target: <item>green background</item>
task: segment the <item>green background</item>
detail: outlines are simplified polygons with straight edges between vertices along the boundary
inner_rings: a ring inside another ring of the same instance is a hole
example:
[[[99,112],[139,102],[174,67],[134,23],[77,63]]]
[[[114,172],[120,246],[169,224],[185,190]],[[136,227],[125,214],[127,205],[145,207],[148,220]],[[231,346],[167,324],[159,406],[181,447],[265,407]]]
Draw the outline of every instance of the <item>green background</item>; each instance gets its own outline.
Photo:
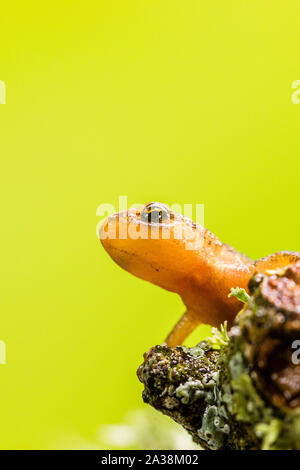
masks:
[[[7,345],[7,365],[0,365],[0,448],[31,448],[76,447],[78,438],[90,441],[101,423],[119,423],[130,408],[142,407],[141,386],[134,374],[146,349],[162,341],[183,310],[180,298],[131,276],[112,262],[102,248],[96,236],[96,209],[102,202],[118,206],[118,195],[127,195],[129,204],[156,200],[168,203],[205,204],[205,225],[224,240],[255,259],[282,249],[299,250],[299,140],[300,106],[292,104],[292,82],[300,78],[299,49],[300,5],[299,1],[254,0],[201,2],[188,0],[62,1],[41,2],[29,0],[3,4],[0,22],[0,78],[7,84],[7,105],[0,105],[1,192],[1,318],[0,337]],[[197,332],[190,341],[196,341],[208,332],[207,327]]]

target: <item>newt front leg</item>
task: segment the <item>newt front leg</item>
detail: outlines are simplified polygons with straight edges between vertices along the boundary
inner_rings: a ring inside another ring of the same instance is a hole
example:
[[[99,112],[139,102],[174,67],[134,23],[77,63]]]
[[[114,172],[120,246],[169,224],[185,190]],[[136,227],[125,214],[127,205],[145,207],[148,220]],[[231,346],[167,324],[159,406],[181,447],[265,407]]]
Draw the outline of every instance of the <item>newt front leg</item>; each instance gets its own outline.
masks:
[[[194,330],[199,324],[199,318],[197,314],[191,310],[187,310],[185,312],[167,337],[165,341],[168,347],[174,347],[183,343],[183,342]]]
[[[102,226],[99,235],[104,248],[119,265],[136,276],[180,295],[186,307],[186,311],[167,338],[167,345],[172,346],[182,344],[188,335],[201,323],[218,326],[226,320],[230,326],[242,305],[236,298],[228,298],[231,287],[239,287],[248,290],[248,283],[254,272],[283,267],[300,259],[300,253],[282,252],[262,259],[255,262],[222,242],[205,228],[172,211],[165,205],[158,203],[151,203],[141,208],[128,210],[109,217]]]

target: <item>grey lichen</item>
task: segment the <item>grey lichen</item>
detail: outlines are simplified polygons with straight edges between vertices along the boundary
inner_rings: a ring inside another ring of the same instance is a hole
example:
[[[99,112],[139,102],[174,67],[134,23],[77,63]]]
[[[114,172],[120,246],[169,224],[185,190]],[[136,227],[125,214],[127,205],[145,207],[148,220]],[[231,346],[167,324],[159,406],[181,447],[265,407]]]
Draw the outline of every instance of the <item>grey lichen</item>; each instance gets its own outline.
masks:
[[[215,407],[217,388],[218,372],[214,372],[209,376],[203,377],[202,381],[189,380],[185,383],[176,388],[176,394],[177,398],[180,398],[182,403],[186,405],[195,403],[196,401],[200,400],[207,405],[204,410],[201,426],[197,431],[197,433],[201,441],[205,441],[210,449],[221,449],[224,443],[224,438],[226,434],[229,434],[230,428],[226,411],[223,406]]]
[[[176,390],[176,397],[180,399],[183,404],[193,403],[198,400],[201,399],[206,399],[206,393],[204,389],[204,387],[201,381],[199,380],[197,381],[189,380],[184,384],[180,385]]]
[[[173,349],[162,346],[157,346],[151,349],[145,356],[145,360],[138,372],[138,376],[145,386],[143,397],[145,401],[182,424],[200,445],[209,448],[205,430],[202,421],[202,415],[215,403],[217,384],[219,372],[218,365],[219,351],[215,350],[206,342],[202,342],[194,348],[177,347]],[[220,437],[218,432],[210,431],[211,424],[209,421],[209,431],[217,441]]]
[[[211,450],[217,450],[222,448],[224,443],[225,436],[229,434],[230,430],[227,414],[224,407],[218,407],[215,405],[211,405],[206,408],[202,420],[202,427],[198,430],[198,434],[201,439],[206,441],[208,445]]]

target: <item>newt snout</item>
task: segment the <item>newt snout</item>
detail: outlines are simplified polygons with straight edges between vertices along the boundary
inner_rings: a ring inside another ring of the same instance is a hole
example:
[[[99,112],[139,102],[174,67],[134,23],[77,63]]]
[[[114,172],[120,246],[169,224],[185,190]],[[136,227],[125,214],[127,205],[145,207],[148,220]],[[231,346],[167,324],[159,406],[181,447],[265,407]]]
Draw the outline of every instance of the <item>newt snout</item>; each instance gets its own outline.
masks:
[[[255,271],[264,272],[268,269],[275,269],[293,263],[300,258],[300,253],[282,252],[254,261],[223,243],[213,234],[202,226],[181,215],[174,212],[162,203],[151,203],[144,206],[115,214],[107,218],[100,230],[99,237],[104,248],[116,263],[134,275],[180,295],[187,309],[166,340],[167,344],[172,347],[181,344],[192,331],[202,322],[218,327],[226,319],[230,326],[242,305],[236,298],[227,298],[231,288],[237,286],[248,291],[248,282]]]

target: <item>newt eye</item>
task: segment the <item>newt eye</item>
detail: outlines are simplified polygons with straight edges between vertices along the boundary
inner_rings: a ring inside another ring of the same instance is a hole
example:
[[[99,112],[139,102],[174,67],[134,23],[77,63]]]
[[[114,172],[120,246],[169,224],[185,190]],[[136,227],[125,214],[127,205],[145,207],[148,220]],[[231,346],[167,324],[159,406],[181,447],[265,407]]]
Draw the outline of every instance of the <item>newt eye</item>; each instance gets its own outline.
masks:
[[[162,204],[158,203],[151,203],[146,205],[142,211],[140,216],[143,221],[149,223],[162,223],[162,222],[170,220],[170,215],[168,207]]]

